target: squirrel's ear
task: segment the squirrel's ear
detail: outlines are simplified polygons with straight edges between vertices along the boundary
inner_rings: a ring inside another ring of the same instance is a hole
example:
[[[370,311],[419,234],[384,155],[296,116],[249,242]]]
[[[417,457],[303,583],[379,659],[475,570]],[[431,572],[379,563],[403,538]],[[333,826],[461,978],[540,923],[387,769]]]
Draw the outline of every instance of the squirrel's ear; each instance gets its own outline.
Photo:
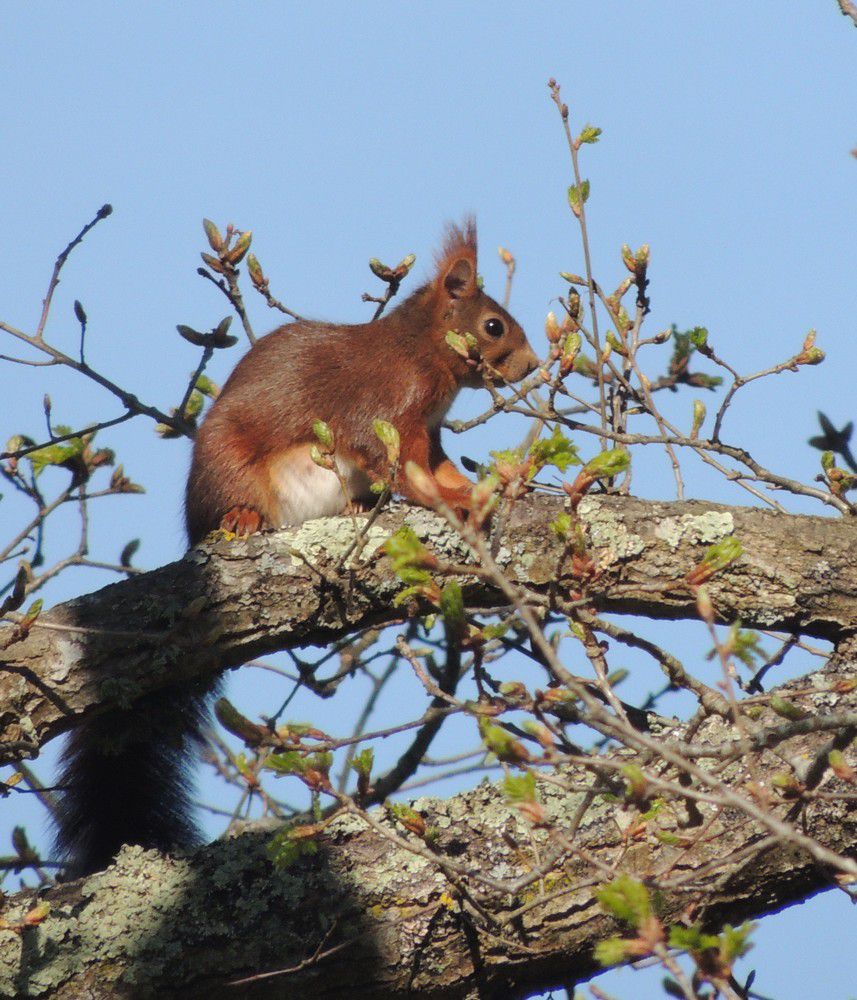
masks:
[[[442,273],[442,284],[448,296],[455,299],[468,297],[474,295],[477,290],[476,270],[475,262],[469,254],[465,254],[456,258],[444,262],[446,266]]]
[[[478,291],[477,276],[477,248],[476,225],[473,217],[467,216],[462,226],[448,225],[443,247],[437,259],[438,284],[450,298],[458,299],[476,295]]]

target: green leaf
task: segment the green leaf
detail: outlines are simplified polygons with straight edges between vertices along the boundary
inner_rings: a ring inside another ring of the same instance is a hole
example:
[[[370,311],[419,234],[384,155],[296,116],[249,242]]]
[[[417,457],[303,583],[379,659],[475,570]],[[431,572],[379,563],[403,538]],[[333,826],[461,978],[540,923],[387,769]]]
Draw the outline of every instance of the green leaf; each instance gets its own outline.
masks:
[[[296,829],[290,826],[279,831],[272,837],[267,846],[267,853],[275,867],[281,870],[289,867],[301,857],[316,854],[318,850],[318,843],[312,838],[296,836]]]
[[[720,571],[739,558],[743,552],[743,547],[741,543],[734,535],[730,535],[709,546],[702,558],[701,563],[713,571]]]
[[[354,756],[350,766],[360,775],[367,778],[370,776],[374,763],[374,750],[371,748],[366,748]]]
[[[660,830],[655,832],[655,836],[658,841],[668,846],[678,846],[681,842],[681,838],[677,835],[666,831]]]
[[[750,670],[755,668],[757,659],[762,660],[766,656],[758,634],[751,630],[742,630],[736,622],[731,626],[729,635],[726,644],[732,655],[742,662]]]
[[[313,769],[327,774],[333,765],[334,761],[334,757],[332,751],[320,751],[310,755],[307,759],[308,766]]]
[[[537,801],[535,774],[529,770],[521,775],[507,775],[502,784],[502,790],[507,799],[512,803]]]
[[[568,188],[568,198],[569,204],[575,214],[579,214],[582,207],[589,198],[590,190],[590,181],[585,179],[578,185],[573,185]]]
[[[398,593],[393,599],[393,607],[399,607],[405,604],[413,598],[421,597],[425,594],[424,585],[416,584],[407,586]]]
[[[706,327],[697,326],[688,331],[689,338],[694,347],[698,349],[706,346],[708,339],[708,331]]]
[[[725,925],[720,935],[721,944],[720,951],[722,958],[731,965],[735,960],[748,952],[753,946],[749,939],[756,926],[754,923],[745,923],[735,929],[729,924]]]
[[[285,774],[298,775],[303,774],[307,767],[307,758],[297,751],[286,751],[279,753],[270,755],[266,760],[263,766],[267,769],[279,774]]]
[[[629,468],[630,460],[629,453],[621,448],[617,448],[602,452],[585,464],[584,470],[587,474],[599,479],[615,477]]]
[[[508,631],[511,624],[507,621],[488,624],[482,627],[483,636],[487,640],[502,638]]]
[[[184,415],[186,419],[192,419],[198,416],[202,411],[204,403],[204,395],[194,388],[189,398],[184,411]]]
[[[641,799],[645,797],[648,786],[648,781],[640,767],[634,764],[625,764],[620,770],[627,783],[626,794],[629,798]]]
[[[551,522],[550,527],[552,531],[561,541],[567,537],[572,525],[572,517],[566,512],[561,512],[557,517],[555,521]]]
[[[414,568],[421,569],[437,567],[437,561],[426,548],[410,526],[404,525],[388,538],[381,548],[390,559],[395,573],[404,580],[403,573],[408,570]]]
[[[669,931],[669,943],[671,947],[677,948],[697,955],[709,949],[719,949],[720,941],[716,935],[703,932],[699,924],[695,924],[690,927],[679,925],[672,926]]]
[[[462,357],[470,359],[479,357],[479,349],[478,342],[474,336],[470,333],[466,333],[462,334],[454,330],[448,330],[445,336],[445,341],[450,348]]]
[[[455,580],[450,580],[444,585],[441,595],[440,607],[448,633],[456,635],[461,635],[466,624],[463,596],[460,585]]]
[[[518,762],[529,759],[529,754],[520,742],[512,734],[502,727],[497,725],[484,716],[479,719],[478,725],[485,747],[500,760],[511,762]]]
[[[581,461],[575,446],[563,433],[558,426],[555,426],[549,438],[535,441],[529,451],[529,456],[535,466],[533,475],[547,465],[552,465],[564,473],[570,465],[579,465]]]
[[[40,475],[43,470],[50,466],[60,466],[75,459],[83,453],[85,446],[83,439],[79,437],[74,437],[64,442],[47,446],[32,452],[26,456],[31,463],[34,477]],[[56,433],[61,436],[68,431],[63,427],[55,427]]]
[[[769,704],[770,708],[779,716],[793,721],[797,721],[806,717],[807,713],[797,705],[777,695],[772,695]]]
[[[648,890],[641,882],[626,875],[622,875],[596,892],[596,896],[603,910],[620,920],[628,924],[635,930],[652,915],[651,903]]]
[[[689,379],[689,383],[698,387],[712,390],[723,384],[723,378],[719,376],[713,376],[701,373],[696,373]]]
[[[594,952],[596,960],[604,967],[614,966],[625,961],[631,957],[629,942],[617,937],[610,937],[597,943]]]
[[[194,388],[204,395],[212,399],[216,398],[219,390],[217,386],[208,376],[201,374],[197,379]]]
[[[401,581],[408,586],[422,586],[431,582],[431,574],[426,570],[409,565],[405,565],[398,569],[397,574]]]
[[[580,143],[590,144],[594,144],[598,142],[599,138],[602,134],[602,129],[587,124],[582,130],[578,138]]]

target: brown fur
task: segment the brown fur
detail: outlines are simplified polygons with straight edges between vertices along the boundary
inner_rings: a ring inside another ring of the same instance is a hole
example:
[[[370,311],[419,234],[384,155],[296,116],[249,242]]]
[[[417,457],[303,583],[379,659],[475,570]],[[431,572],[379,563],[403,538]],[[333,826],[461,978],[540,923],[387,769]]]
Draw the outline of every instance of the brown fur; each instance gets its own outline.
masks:
[[[445,500],[459,509],[467,508],[471,485],[442,451],[439,422],[460,387],[482,385],[482,375],[445,343],[447,331],[470,332],[478,339],[482,357],[508,381],[517,381],[535,368],[537,359],[517,321],[478,287],[476,231],[472,218],[461,227],[449,226],[433,279],[413,293],[400,306],[373,323],[347,325],[302,321],[282,326],[260,340],[237,365],[198,433],[187,487],[186,510],[188,536],[192,544],[221,525],[244,534],[260,527],[277,527],[279,505],[273,468],[315,442],[311,425],[316,418],[326,421],[334,432],[337,455],[354,463],[374,478],[387,474],[386,452],[371,428],[374,417],[395,425],[401,437],[401,469],[409,459],[434,475]],[[500,319],[506,332],[492,338],[483,326],[488,318]],[[419,501],[402,475],[394,486],[403,494]]]

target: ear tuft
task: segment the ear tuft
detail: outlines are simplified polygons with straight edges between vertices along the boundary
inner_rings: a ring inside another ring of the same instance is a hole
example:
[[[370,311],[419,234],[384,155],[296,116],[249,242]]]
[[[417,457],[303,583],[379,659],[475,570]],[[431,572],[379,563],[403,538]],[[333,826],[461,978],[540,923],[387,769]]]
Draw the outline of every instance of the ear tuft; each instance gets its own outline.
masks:
[[[473,216],[468,215],[464,219],[462,225],[448,224],[443,245],[437,260],[437,270],[439,281],[450,298],[462,298],[474,295],[477,291],[477,240],[476,223]]]

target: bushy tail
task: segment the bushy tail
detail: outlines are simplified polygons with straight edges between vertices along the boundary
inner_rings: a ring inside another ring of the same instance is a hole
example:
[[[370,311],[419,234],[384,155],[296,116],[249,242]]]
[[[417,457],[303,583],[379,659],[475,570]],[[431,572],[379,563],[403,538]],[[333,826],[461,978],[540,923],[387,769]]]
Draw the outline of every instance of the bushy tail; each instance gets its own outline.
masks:
[[[165,851],[192,846],[201,839],[192,808],[193,783],[190,773],[211,699],[211,690],[189,685],[153,693],[138,700],[131,709],[98,715],[71,732],[62,759],[56,845],[59,856],[67,860],[66,878],[75,878],[106,868],[124,843]]]

